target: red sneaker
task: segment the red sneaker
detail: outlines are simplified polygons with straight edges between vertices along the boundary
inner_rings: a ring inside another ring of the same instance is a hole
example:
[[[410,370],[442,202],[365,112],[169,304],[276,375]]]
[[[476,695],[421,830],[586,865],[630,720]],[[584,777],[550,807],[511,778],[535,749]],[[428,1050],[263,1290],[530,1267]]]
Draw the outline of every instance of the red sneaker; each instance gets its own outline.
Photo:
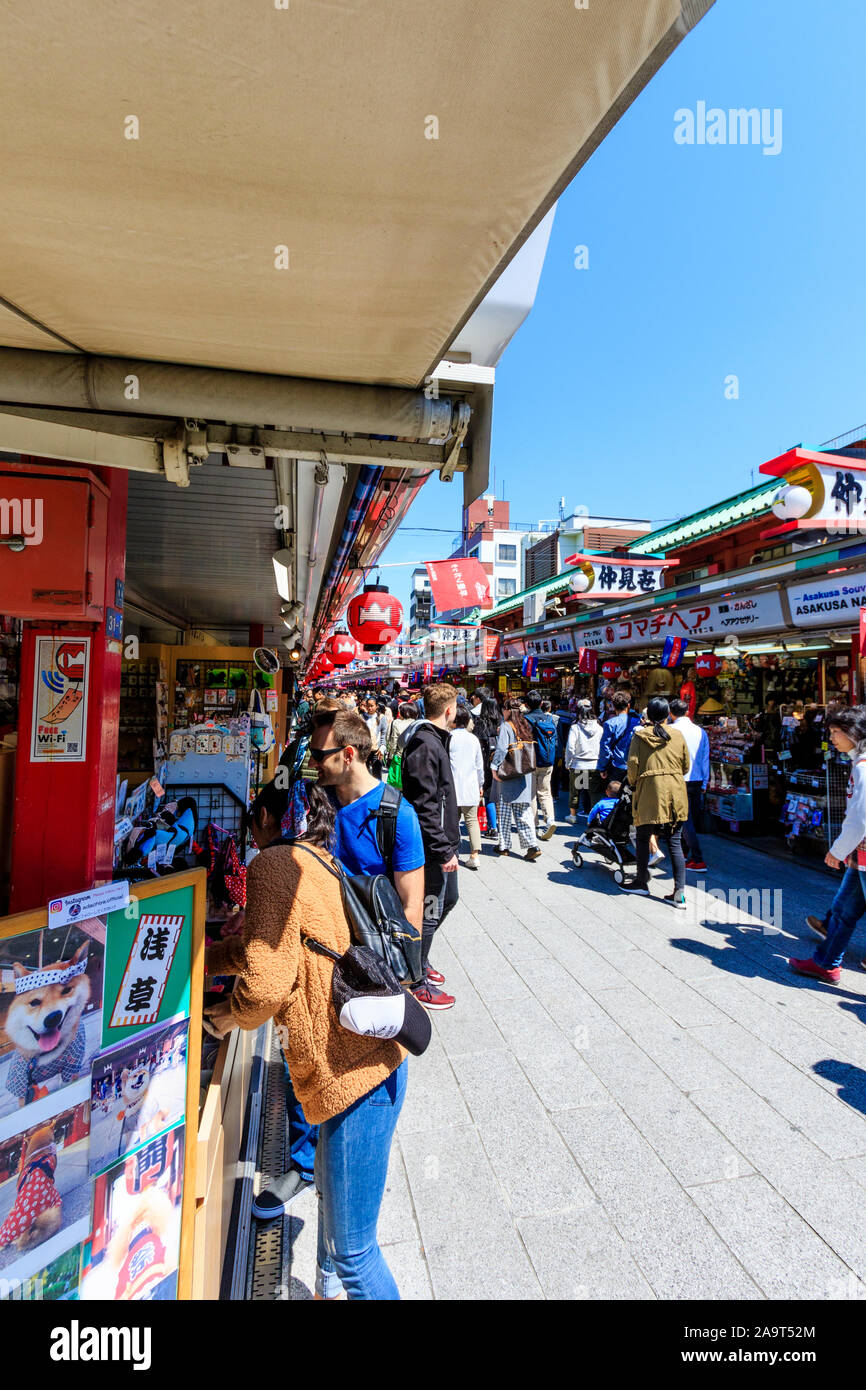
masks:
[[[687,860],[685,866],[688,871],[706,871],[708,866],[702,861]]]
[[[822,968],[812,959],[798,959],[792,958],[788,961],[792,969],[797,973],[808,977],[817,979],[829,984],[838,984],[841,978],[841,968],[831,969]]]
[[[427,981],[439,987],[443,986],[445,982],[445,976],[431,967],[428,964],[426,972]]]
[[[446,1010],[454,1006],[456,1001],[454,997],[445,993],[429,983],[425,983],[415,988],[412,992],[415,998],[423,1007],[429,1011]]]

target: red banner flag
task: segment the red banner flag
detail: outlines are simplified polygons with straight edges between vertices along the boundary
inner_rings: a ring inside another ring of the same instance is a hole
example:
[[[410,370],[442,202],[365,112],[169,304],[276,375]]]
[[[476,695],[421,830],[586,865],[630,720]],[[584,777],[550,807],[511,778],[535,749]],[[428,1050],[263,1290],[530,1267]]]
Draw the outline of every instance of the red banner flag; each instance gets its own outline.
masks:
[[[436,609],[440,612],[477,607],[488,609],[493,606],[490,590],[489,577],[478,560],[473,558],[460,559],[431,562],[425,562]]]

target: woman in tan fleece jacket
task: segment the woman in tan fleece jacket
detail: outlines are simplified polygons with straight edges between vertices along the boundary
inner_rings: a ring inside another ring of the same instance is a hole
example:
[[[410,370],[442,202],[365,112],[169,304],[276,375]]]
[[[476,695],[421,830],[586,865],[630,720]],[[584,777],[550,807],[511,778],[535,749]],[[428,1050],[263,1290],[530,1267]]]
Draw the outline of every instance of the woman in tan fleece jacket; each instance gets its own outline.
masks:
[[[208,948],[206,973],[238,975],[230,1001],[216,1010],[217,1024],[253,1029],[273,1017],[286,1056],[293,1085],[307,1121],[320,1125],[315,1164],[316,1185],[319,1197],[319,1243],[316,1291],[320,1298],[337,1297],[341,1283],[350,1299],[399,1299],[399,1293],[376,1240],[378,1214],[384,1190],[392,1138],[406,1089],[406,1052],[396,1042],[352,1033],[340,1025],[331,996],[333,962],[301,944],[301,932],[342,954],[352,943],[337,878],[328,870],[335,812],[325,790],[315,783],[307,784],[310,809],[304,843],[316,849],[314,855],[280,839],[280,826],[289,793],[271,783],[262,791],[251,810],[252,835],[261,851],[248,866],[246,919],[243,935]]]

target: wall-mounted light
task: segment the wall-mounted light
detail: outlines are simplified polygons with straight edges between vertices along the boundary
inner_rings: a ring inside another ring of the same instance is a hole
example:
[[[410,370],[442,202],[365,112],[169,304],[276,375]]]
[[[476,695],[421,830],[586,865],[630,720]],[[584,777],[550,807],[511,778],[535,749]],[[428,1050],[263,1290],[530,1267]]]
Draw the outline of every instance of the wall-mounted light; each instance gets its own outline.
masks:
[[[293,560],[293,552],[288,548],[283,548],[273,554],[272,558],[277,590],[281,598],[287,601],[292,598],[291,589],[291,567]]]

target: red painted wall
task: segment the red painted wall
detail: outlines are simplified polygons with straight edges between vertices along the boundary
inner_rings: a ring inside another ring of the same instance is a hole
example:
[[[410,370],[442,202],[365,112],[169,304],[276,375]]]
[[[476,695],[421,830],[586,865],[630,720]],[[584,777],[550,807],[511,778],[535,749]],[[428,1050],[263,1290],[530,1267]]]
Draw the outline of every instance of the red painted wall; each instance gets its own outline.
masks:
[[[121,653],[109,651],[104,609],[115,606],[115,582],[124,578],[126,533],[127,473],[121,469],[95,470],[110,491],[105,525],[106,571],[99,623],[26,622],[22,650],[11,879],[11,911],[16,912],[44,905],[50,898],[84,890],[112,876]],[[90,635],[91,641],[85,762],[77,763],[31,763],[30,758],[37,636],[43,635],[71,641],[77,635]]]

